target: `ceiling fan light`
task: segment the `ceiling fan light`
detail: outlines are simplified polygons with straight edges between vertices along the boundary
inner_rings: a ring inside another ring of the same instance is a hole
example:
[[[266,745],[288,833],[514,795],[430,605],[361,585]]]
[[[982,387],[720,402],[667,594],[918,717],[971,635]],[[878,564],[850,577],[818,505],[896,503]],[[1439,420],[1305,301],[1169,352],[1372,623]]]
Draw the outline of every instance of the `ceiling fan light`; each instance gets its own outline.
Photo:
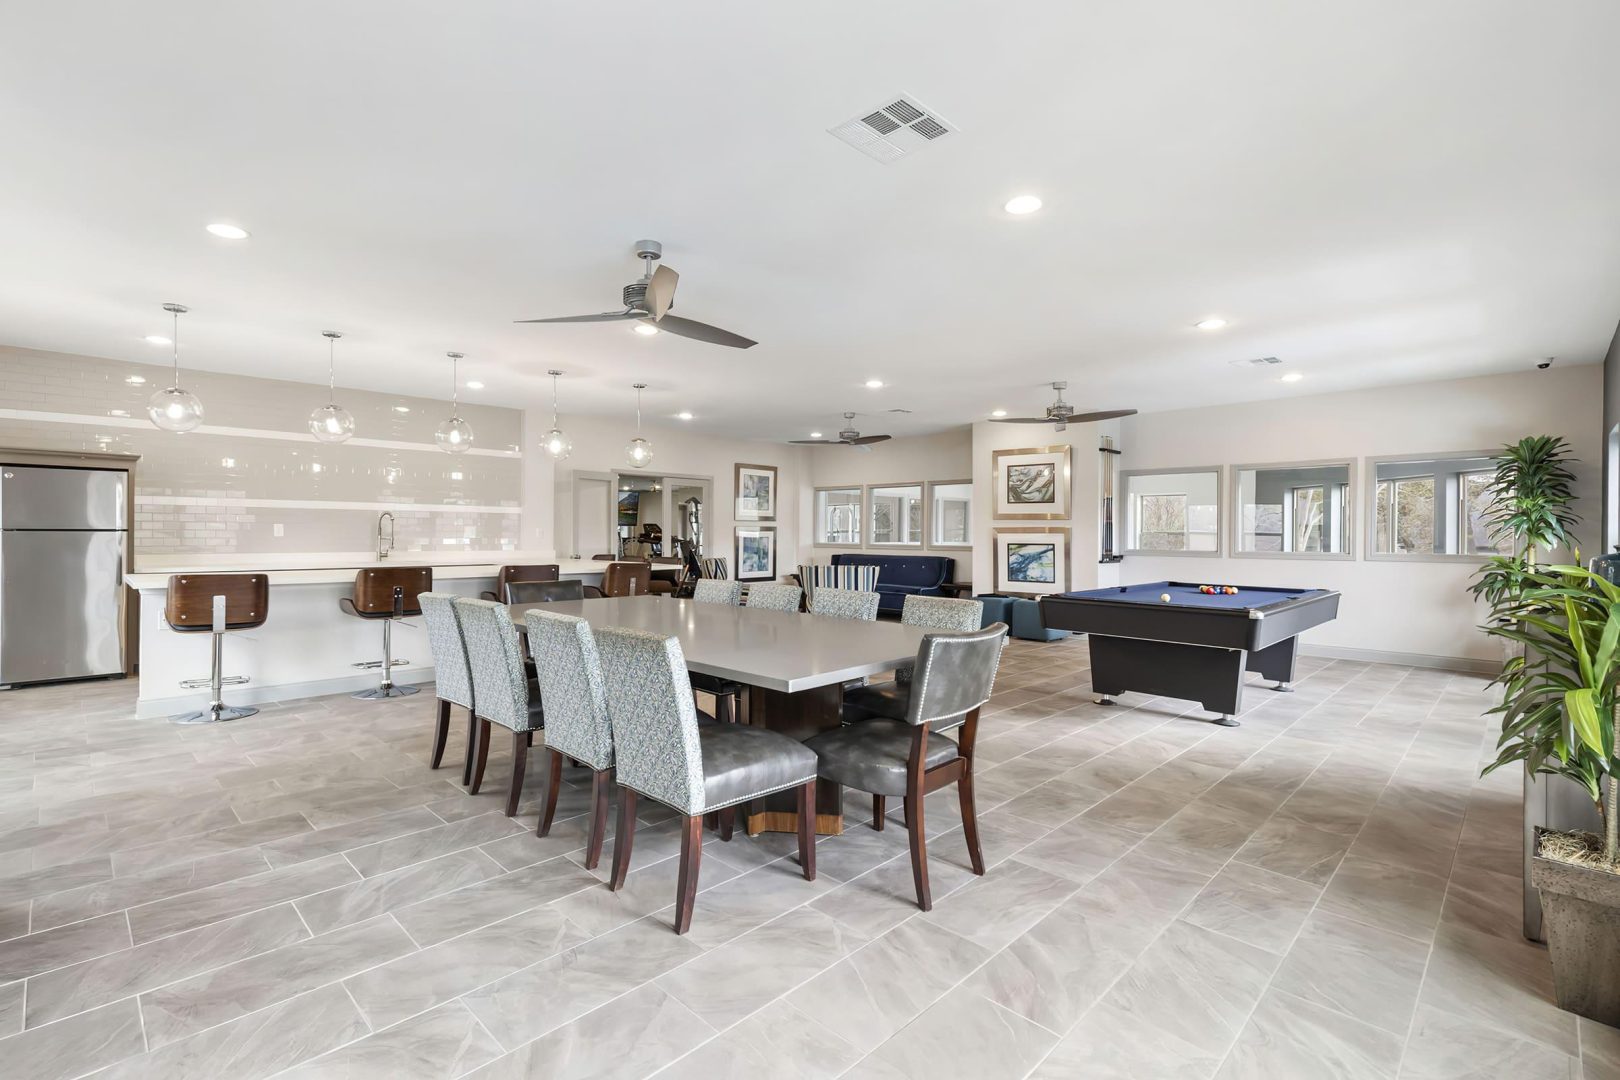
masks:
[[[658,327],[649,322],[642,321],[634,324],[633,330],[636,334],[644,336],[651,336],[656,335],[659,331]]]

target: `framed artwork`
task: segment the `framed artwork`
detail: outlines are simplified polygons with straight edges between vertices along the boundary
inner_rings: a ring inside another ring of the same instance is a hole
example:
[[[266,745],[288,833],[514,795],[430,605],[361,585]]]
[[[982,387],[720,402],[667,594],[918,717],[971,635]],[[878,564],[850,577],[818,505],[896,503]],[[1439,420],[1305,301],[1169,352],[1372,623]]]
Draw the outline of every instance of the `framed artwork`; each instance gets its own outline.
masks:
[[[994,531],[995,563],[995,592],[1022,595],[1041,595],[1068,591],[1070,528],[1053,529],[1032,527],[1028,528],[1000,529]]]
[[[735,521],[775,521],[777,517],[778,473],[777,467],[737,463],[735,467],[735,490],[736,496]]]
[[[1071,517],[1071,446],[1065,445],[1042,448],[1012,449],[993,452],[993,518],[1007,520],[1065,520]]]
[[[777,576],[776,563],[776,528],[772,526],[735,526],[736,580],[741,582],[774,580]]]

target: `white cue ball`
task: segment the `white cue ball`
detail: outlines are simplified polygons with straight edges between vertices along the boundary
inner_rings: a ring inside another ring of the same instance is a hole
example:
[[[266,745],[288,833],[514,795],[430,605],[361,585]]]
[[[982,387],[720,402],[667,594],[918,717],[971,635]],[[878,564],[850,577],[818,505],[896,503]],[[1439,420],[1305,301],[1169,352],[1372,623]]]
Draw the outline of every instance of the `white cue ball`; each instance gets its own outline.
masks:
[[[1171,599],[1171,595],[1168,593],[1163,593],[1160,598],[1162,602],[1168,603]]]

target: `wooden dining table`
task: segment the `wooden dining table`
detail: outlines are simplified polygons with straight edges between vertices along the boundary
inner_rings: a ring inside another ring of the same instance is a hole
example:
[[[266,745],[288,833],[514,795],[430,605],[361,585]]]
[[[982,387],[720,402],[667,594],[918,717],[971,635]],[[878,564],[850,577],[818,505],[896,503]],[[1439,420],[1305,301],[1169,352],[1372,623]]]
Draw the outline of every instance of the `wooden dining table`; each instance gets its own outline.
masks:
[[[744,721],[803,740],[840,725],[844,683],[885,672],[914,657],[926,629],[885,621],[862,621],[740,607],[659,596],[638,596],[509,606],[511,617],[520,630],[525,628],[524,613],[531,607],[584,617],[594,626],[628,627],[677,637],[689,670],[742,684],[748,690]],[[791,794],[756,799],[744,815],[748,833],[797,831],[798,816]],[[816,832],[836,835],[843,830],[841,790],[824,781],[818,790]]]

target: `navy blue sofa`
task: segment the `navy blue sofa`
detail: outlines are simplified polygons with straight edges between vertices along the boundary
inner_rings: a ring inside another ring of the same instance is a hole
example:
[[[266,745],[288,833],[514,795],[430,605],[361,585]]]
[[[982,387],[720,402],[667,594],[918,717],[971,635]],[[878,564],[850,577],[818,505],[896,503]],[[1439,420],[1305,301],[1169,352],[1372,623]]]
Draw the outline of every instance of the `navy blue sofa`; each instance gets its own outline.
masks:
[[[900,613],[906,595],[944,595],[940,586],[953,580],[955,559],[938,556],[841,553],[832,555],[832,565],[875,565],[880,567],[876,589],[879,594],[879,612]]]

